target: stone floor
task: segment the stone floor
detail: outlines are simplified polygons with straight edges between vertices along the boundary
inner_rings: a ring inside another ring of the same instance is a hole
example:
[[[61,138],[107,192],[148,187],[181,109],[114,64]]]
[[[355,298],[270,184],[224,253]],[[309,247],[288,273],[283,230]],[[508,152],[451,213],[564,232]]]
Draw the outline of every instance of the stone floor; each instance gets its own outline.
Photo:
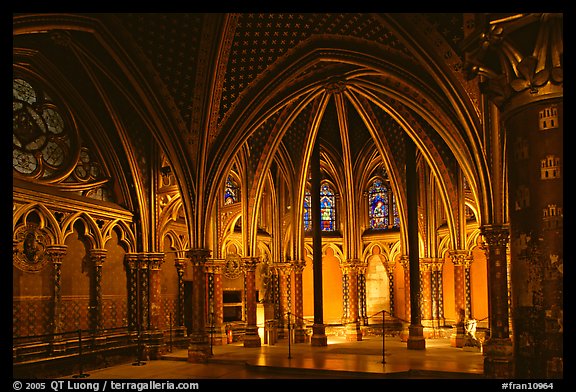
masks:
[[[246,349],[241,342],[211,347],[212,355],[207,363],[193,363],[187,362],[187,349],[176,349],[168,353],[161,359],[128,363],[78,374],[72,374],[64,378],[103,379],[138,379],[142,380],[159,379],[200,379],[204,380],[221,379],[331,379],[339,380],[354,379],[483,379],[483,355],[478,349],[451,347],[449,339],[441,338],[427,339],[425,350],[408,350],[405,343],[398,337],[389,337],[383,342],[381,336],[367,336],[362,341],[348,342],[343,337],[329,336],[327,347],[313,347],[308,343],[289,344],[285,338],[272,345],[264,344],[260,347]]]

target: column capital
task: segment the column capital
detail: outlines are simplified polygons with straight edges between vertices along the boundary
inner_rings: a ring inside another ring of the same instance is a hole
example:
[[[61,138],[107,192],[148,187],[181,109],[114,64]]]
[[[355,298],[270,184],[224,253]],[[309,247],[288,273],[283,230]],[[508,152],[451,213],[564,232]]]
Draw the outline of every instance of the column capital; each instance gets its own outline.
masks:
[[[463,71],[469,81],[480,75],[485,79],[480,83],[481,91],[500,108],[506,106],[509,110],[553,96],[562,96],[563,84],[563,39],[563,13],[536,13],[518,14],[503,18],[498,14],[477,14],[475,29],[461,42],[465,57]]]
[[[509,240],[509,229],[507,226],[497,225],[483,225],[481,228],[481,233],[485,240],[485,246],[491,247],[494,246],[506,246]]]
[[[401,255],[399,258],[399,260],[401,264],[404,269],[405,270],[409,270],[409,256],[407,255]]]
[[[206,272],[209,273],[213,273],[218,274],[222,273],[224,268],[226,264],[226,260],[224,259],[207,259],[205,266],[207,270]]]
[[[348,259],[340,263],[340,266],[342,270],[345,274],[348,274],[356,272],[357,274],[358,270],[362,267],[360,260],[356,259]]]
[[[47,255],[53,263],[62,263],[62,259],[65,255],[68,247],[67,245],[55,244],[53,245],[48,245],[46,249],[46,253]]]
[[[449,251],[449,255],[453,264],[456,265],[462,265],[466,267],[469,267],[473,260],[473,258],[472,254],[470,250],[461,249],[457,249],[455,250],[451,250]]]
[[[245,272],[255,272],[258,264],[260,262],[259,257],[243,257],[242,259],[241,257],[242,263],[242,268],[243,268]]]
[[[159,270],[162,264],[164,263],[165,259],[164,260],[165,254],[163,253],[148,253],[147,256],[149,267],[152,270]]]
[[[306,261],[304,260],[294,260],[292,263],[292,265],[294,269],[294,273],[299,274],[301,274],[303,271],[306,265]]]
[[[98,265],[98,264],[102,264],[105,260],[107,252],[107,249],[90,249],[88,253],[89,257],[93,261]]]
[[[278,262],[274,263],[271,263],[270,266],[276,271],[280,274],[284,275],[288,275],[291,274],[292,270],[293,270],[294,266],[292,262]]]
[[[186,256],[190,261],[193,266],[203,266],[206,262],[211,253],[212,252],[208,249],[196,248],[198,249],[191,249],[186,251]]]

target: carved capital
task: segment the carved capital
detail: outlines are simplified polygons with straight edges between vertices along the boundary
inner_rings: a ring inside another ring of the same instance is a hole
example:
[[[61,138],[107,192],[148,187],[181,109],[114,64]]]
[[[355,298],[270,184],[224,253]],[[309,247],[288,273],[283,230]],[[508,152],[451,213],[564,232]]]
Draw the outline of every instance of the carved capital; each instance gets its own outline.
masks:
[[[470,80],[482,75],[480,85],[481,91],[498,106],[502,107],[506,105],[517,107],[551,95],[562,95],[563,73],[563,15],[559,13],[538,13],[518,14],[505,17],[489,14],[477,14],[476,28],[462,43],[465,59],[463,70],[466,78]]]
[[[485,225],[481,227],[481,232],[485,240],[485,244],[483,245],[483,249],[486,250],[486,246],[491,247],[505,247],[509,240],[509,228],[497,225]]]
[[[194,266],[204,266],[207,260],[211,253],[211,251],[207,249],[191,249],[186,252],[186,256],[190,261],[193,267]]]
[[[451,259],[454,265],[461,265],[465,267],[465,268],[469,268],[473,260],[473,257],[470,250],[451,250],[449,253]]]
[[[94,263],[94,265],[98,267],[102,265],[106,259],[107,249],[92,249],[88,252],[90,260]]]
[[[47,248],[46,253],[51,262],[55,264],[61,264],[62,262],[63,257],[66,255],[67,247],[66,245],[48,245]]]
[[[295,274],[299,274],[303,273],[306,264],[305,260],[296,260],[292,262],[292,263],[294,271]]]
[[[243,258],[242,259],[242,268],[243,268],[245,272],[255,272],[258,264],[260,261],[258,257],[245,257]]]
[[[205,265],[206,267],[206,272],[208,273],[221,274],[223,271],[226,264],[226,260],[224,259],[208,259]]]

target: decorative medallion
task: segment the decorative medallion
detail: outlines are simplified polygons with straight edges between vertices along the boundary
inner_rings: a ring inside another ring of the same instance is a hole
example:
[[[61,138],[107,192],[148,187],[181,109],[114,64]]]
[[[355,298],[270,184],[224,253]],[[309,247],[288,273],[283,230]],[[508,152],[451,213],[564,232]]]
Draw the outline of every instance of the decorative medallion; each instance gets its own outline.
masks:
[[[226,262],[224,270],[224,276],[229,279],[237,279],[242,274],[242,270],[241,259],[238,255],[231,255],[226,258]]]
[[[20,227],[15,231],[14,240],[17,245],[13,257],[13,263],[17,268],[26,272],[38,272],[42,270],[49,261],[45,254],[49,240],[45,232],[39,228],[35,223],[29,223]]]

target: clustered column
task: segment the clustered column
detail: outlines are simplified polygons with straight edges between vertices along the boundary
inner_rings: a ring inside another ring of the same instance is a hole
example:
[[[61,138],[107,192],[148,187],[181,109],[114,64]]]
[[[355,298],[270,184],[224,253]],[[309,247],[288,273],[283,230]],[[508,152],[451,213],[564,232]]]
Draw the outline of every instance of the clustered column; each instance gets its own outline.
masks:
[[[258,333],[256,301],[256,268],[259,261],[258,257],[247,257],[242,259],[244,272],[245,272],[246,302],[246,322],[247,320],[244,339],[244,347],[261,347],[261,340]]]
[[[349,260],[341,265],[347,283],[345,286],[347,289],[344,297],[347,302],[344,307],[347,311],[344,316],[346,340],[351,341],[362,341],[362,334],[358,320],[359,319],[358,304],[358,260]]]
[[[184,309],[184,275],[186,267],[186,258],[176,258],[174,264],[176,269],[178,280],[178,296],[176,314],[176,319],[175,336],[178,338],[184,337],[186,328],[185,326]]]
[[[451,346],[456,347],[463,347],[465,342],[466,335],[465,324],[467,320],[471,317],[470,311],[471,307],[470,303],[470,293],[469,270],[472,260],[472,256],[470,252],[465,250],[454,250],[450,252],[450,256],[454,265],[454,280],[455,302],[457,320],[454,332],[451,338]]]
[[[102,313],[103,309],[101,284],[103,263],[104,263],[107,251],[106,249],[91,249],[89,252],[90,259],[94,266],[93,294],[94,294],[91,307],[91,311],[92,329],[98,332],[102,330],[103,326]]]
[[[53,285],[54,289],[52,315],[52,331],[55,340],[52,344],[52,353],[56,354],[65,350],[65,343],[59,344],[59,340],[56,336],[62,332],[61,285],[61,270],[62,260],[66,253],[67,247],[66,245],[50,245],[48,248],[46,253],[53,265]]]
[[[223,318],[223,296],[222,273],[225,263],[225,259],[211,259],[206,263],[209,284],[208,299],[208,308],[210,327],[210,331],[211,343],[214,345],[222,345],[226,340],[226,333]]]
[[[278,320],[278,338],[281,339],[287,336],[287,326],[292,321],[288,319],[287,313],[291,311],[291,281],[292,263],[283,262],[281,263],[275,263],[274,266],[277,272],[277,275],[279,279],[279,307],[280,317]]]
[[[193,305],[192,312],[192,322],[191,331],[189,336],[188,361],[196,363],[206,362],[210,354],[205,320],[206,316],[206,285],[205,266],[207,259],[210,255],[210,251],[206,249],[193,249],[186,252],[192,267],[192,282],[193,286],[192,295],[192,301]]]
[[[294,278],[294,312],[296,321],[295,332],[295,343],[304,343],[307,341],[307,337],[303,315],[303,279],[302,274],[304,270],[306,263],[304,260],[297,260],[293,262]]]

